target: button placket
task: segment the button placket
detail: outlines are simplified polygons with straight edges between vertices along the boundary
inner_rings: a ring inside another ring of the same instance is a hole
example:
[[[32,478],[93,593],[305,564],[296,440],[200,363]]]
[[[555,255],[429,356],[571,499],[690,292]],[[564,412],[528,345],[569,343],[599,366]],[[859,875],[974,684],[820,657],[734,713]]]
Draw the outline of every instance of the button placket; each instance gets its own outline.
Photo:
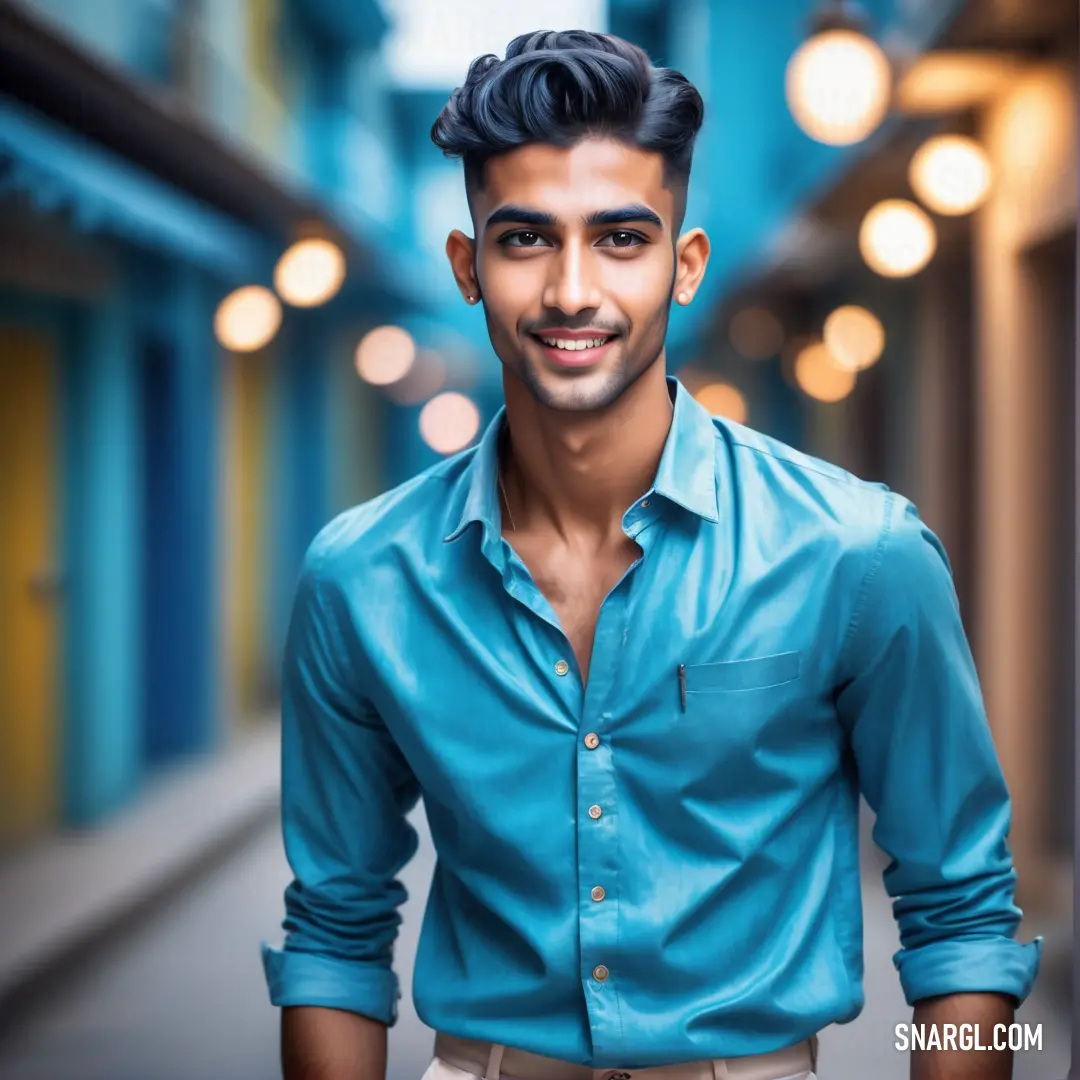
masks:
[[[609,737],[611,715],[604,707],[616,687],[623,648],[629,580],[625,580],[607,597],[599,615],[590,670],[583,701],[577,757],[579,803],[578,820],[579,939],[590,1028],[595,1052],[617,1057],[623,1052],[618,997],[618,848],[617,844],[618,808],[615,796],[614,762]]]

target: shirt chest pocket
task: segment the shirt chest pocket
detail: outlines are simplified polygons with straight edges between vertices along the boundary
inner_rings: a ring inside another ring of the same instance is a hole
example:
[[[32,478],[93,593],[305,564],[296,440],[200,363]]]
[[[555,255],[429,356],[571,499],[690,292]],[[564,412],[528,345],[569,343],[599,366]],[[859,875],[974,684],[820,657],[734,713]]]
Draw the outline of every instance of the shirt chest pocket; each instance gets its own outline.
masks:
[[[686,664],[684,671],[685,687],[688,710],[691,703],[701,702],[710,695],[759,691],[782,686],[798,679],[802,673],[802,654],[799,650],[739,660],[700,664]]]
[[[685,708],[677,724],[684,746],[700,756],[702,768],[711,769],[721,763],[731,767],[743,759],[749,764],[764,747],[783,747],[792,740],[790,728],[799,712],[801,696],[805,691],[803,676],[803,654],[797,651],[745,659],[685,666]]]

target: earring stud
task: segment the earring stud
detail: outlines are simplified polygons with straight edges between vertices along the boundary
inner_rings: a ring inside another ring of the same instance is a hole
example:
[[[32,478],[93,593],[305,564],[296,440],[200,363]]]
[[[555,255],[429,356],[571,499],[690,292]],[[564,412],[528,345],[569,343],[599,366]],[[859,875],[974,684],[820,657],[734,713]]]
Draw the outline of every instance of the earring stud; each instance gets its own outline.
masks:
[[[689,300],[688,294],[685,292],[680,292],[678,295],[678,302],[683,305],[688,304]]]

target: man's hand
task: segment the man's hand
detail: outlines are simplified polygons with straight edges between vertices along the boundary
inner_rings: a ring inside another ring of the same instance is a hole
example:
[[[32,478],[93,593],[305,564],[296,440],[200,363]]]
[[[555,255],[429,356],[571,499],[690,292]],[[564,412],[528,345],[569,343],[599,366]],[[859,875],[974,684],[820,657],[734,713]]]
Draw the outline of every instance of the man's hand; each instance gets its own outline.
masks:
[[[287,1007],[282,1009],[281,1036],[283,1080],[385,1080],[387,1061],[387,1028],[381,1022],[350,1012],[318,1007]]]
[[[940,1033],[942,1025],[978,1024],[982,1044],[991,1043],[995,1024],[1012,1024],[1014,1017],[1014,1002],[1009,996],[993,993],[961,993],[920,1000],[915,1004],[913,1022],[917,1025],[935,1025]],[[1013,1080],[1013,1054],[1011,1050],[912,1049],[910,1080]]]

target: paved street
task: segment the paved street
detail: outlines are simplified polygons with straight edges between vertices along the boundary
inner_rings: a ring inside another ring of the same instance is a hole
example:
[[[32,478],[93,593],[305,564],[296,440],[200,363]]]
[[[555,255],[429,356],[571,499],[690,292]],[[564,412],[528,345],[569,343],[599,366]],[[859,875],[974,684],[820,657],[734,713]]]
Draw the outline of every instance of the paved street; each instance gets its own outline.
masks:
[[[126,936],[107,956],[93,963],[53,998],[47,1014],[36,1017],[0,1048],[0,1080],[270,1080],[277,1075],[277,1012],[268,1005],[257,951],[260,938],[279,939],[280,896],[288,875],[275,824],[209,877],[174,897],[170,905]],[[909,1018],[889,959],[896,942],[888,904],[876,879],[867,884],[867,1010],[854,1024],[829,1030],[823,1035],[821,1080],[907,1080],[907,1057],[892,1049],[892,1025]],[[414,817],[422,838],[422,848],[405,876],[409,895],[396,964],[405,988],[401,1020],[391,1033],[389,1080],[418,1080],[429,1062],[432,1035],[416,1018],[410,998],[412,963],[434,857],[421,812]],[[1065,1021],[1035,999],[1023,1009],[1020,1019],[1045,1024],[1043,1053],[1026,1055],[1018,1063],[1015,1080],[1062,1080],[1069,1064]]]

